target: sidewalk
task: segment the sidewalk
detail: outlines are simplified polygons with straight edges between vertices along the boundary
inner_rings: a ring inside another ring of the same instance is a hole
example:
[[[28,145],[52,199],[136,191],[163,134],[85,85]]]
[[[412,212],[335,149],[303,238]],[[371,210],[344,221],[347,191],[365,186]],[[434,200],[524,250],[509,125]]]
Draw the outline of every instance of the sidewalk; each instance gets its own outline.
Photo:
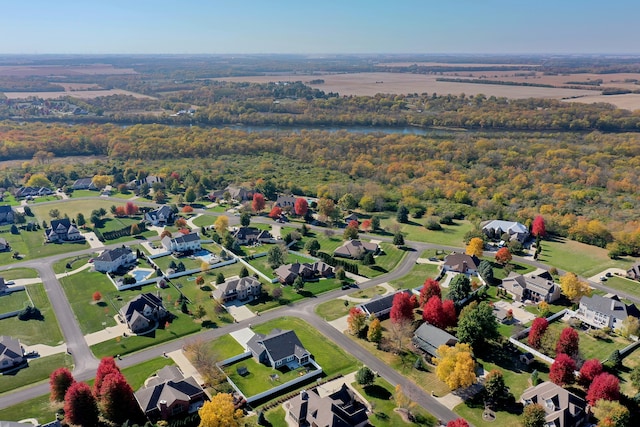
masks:
[[[92,264],[88,263],[87,263],[82,266],[74,270],[62,273],[56,274],[56,279],[60,279],[67,276],[78,273],[79,272],[83,270],[88,269],[92,267]]]

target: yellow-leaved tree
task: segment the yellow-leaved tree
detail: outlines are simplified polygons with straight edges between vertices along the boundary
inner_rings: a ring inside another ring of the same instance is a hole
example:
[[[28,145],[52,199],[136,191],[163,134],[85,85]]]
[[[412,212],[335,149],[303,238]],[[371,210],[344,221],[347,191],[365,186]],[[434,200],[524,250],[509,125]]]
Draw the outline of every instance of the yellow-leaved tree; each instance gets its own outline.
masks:
[[[229,220],[227,216],[223,215],[218,217],[214,224],[214,227],[219,235],[221,235],[221,236],[226,232],[229,225]]]
[[[466,248],[466,254],[469,255],[474,255],[479,258],[483,256],[483,251],[484,243],[482,239],[478,237],[473,237],[470,241]]]
[[[110,184],[111,184],[112,180],[112,177],[107,175],[95,175],[92,179],[92,181],[93,185],[99,189],[101,189],[105,187]]]
[[[591,296],[591,289],[587,283],[579,279],[574,273],[569,272],[560,278],[560,284],[562,292],[568,299],[574,302],[578,302],[583,296]]]
[[[199,413],[201,420],[199,427],[239,427],[239,421],[243,416],[242,410],[234,408],[232,396],[227,393],[218,393],[217,395],[213,396],[211,400],[205,403],[199,411]]]
[[[453,390],[463,387],[468,387],[476,381],[475,366],[470,345],[465,343],[457,343],[453,348],[446,345],[441,345],[437,350],[437,357],[433,358],[433,362],[437,365],[436,370],[437,377],[444,382]]]

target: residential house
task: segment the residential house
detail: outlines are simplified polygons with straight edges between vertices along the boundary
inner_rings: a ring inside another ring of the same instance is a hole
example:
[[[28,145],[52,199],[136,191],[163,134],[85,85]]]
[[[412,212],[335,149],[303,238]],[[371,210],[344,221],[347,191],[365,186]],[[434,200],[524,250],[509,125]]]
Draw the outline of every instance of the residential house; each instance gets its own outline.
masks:
[[[368,302],[360,304],[357,307],[361,309],[365,313],[367,317],[374,316],[381,319],[387,316],[390,312],[393,304],[393,300],[396,295],[397,294],[402,292],[407,294],[409,296],[413,295],[410,290],[399,290],[394,293],[382,296],[375,296]]]
[[[19,341],[9,336],[2,335],[4,336],[0,336],[0,371],[8,370],[21,365],[24,361],[24,351]]]
[[[135,333],[139,333],[147,331],[153,327],[156,323],[166,318],[169,315],[163,305],[161,297],[155,295],[151,293],[144,293],[135,298],[128,303],[119,311],[119,315],[122,321],[126,323],[130,330]]]
[[[363,427],[369,425],[366,405],[357,398],[355,393],[344,383],[340,389],[322,398],[316,389],[309,391],[303,390],[296,396],[285,402],[284,406],[287,416],[294,425],[301,426],[344,427]]]
[[[201,249],[201,243],[199,235],[195,232],[193,232],[188,234],[173,238],[169,236],[165,236],[161,241],[162,244],[165,250],[178,253],[183,252],[196,251]]]
[[[241,187],[230,185],[222,190],[216,190],[209,194],[208,198],[212,201],[223,200],[225,193],[229,193],[231,199],[240,202],[246,201],[252,199],[255,192],[254,190],[248,189]]]
[[[53,194],[52,190],[46,187],[21,187],[14,191],[14,196],[17,198],[32,198],[45,196]]]
[[[11,248],[9,242],[4,238],[0,238],[0,252],[2,252],[9,251]]]
[[[546,422],[545,427],[575,427],[579,426],[588,419],[586,411],[586,403],[583,399],[563,388],[551,382],[544,382],[533,387],[526,389],[521,396],[521,400],[524,405],[535,404],[540,404],[544,409],[546,413],[545,420]]]
[[[261,292],[261,285],[260,281],[253,277],[247,276],[248,277],[227,279],[224,283],[218,284],[216,289],[212,293],[214,300],[226,302],[236,300],[244,301],[252,297],[254,298],[259,296]]]
[[[141,179],[131,181],[127,184],[127,188],[132,190],[135,189],[139,189],[143,184],[147,184],[150,189],[155,185],[160,185],[161,188],[164,188],[164,180],[162,177],[150,175]]]
[[[290,213],[294,211],[295,203],[297,199],[298,198],[290,194],[289,196],[279,195],[274,205],[279,207],[285,212],[286,212]]]
[[[412,341],[414,345],[432,357],[436,356],[437,349],[442,345],[453,346],[458,342],[457,338],[443,330],[425,322],[414,332]]]
[[[636,280],[640,280],[640,262],[635,262],[627,271],[627,276],[629,279]]]
[[[257,243],[275,243],[276,241],[268,230],[261,230],[257,228],[253,227],[239,227],[231,234],[237,242],[242,245],[249,245]]]
[[[349,215],[344,217],[344,221],[347,225],[348,224],[352,221],[355,221],[359,223],[359,219],[356,213],[352,213]]]
[[[152,423],[161,419],[166,420],[179,414],[196,412],[208,399],[203,389],[198,383],[193,376],[185,378],[183,374],[177,366],[169,365],[159,370],[155,376],[147,380],[144,386],[134,393],[135,399],[143,412]]]
[[[581,298],[578,309],[576,313],[576,317],[585,323],[593,327],[598,329],[607,327],[612,329],[616,329],[620,327],[622,322],[629,316],[640,317],[640,312],[634,304],[628,305],[620,301],[618,297],[614,295],[609,297],[598,295],[594,295],[590,297],[586,296]]]
[[[509,241],[518,241],[523,244],[529,236],[529,231],[526,226],[518,222],[498,220],[491,220],[482,227],[482,231],[491,239],[498,240],[502,239],[503,234],[507,233],[510,236]]]
[[[75,181],[72,185],[73,190],[97,190],[99,189],[95,186],[93,182],[93,178],[80,178]]]
[[[12,207],[9,205],[0,205],[0,224],[13,224],[14,222],[14,213]]]
[[[334,251],[334,256],[338,257],[342,257],[354,259],[360,259],[366,253],[370,252],[374,254],[374,255],[378,253],[379,247],[377,243],[367,242],[355,239],[353,239],[343,243],[343,244]]]
[[[47,242],[55,242],[76,241],[84,239],[75,225],[73,225],[67,217],[59,220],[52,220],[49,228],[45,229],[45,238]]]
[[[479,258],[474,255],[470,255],[463,253],[453,252],[445,257],[442,268],[446,272],[452,272],[471,275],[476,275],[477,273],[480,262]]]
[[[119,248],[104,250],[98,257],[94,258],[94,269],[99,272],[108,273],[116,271],[120,268],[136,262],[136,254],[128,247],[123,246]]]
[[[304,365],[310,362],[310,354],[304,347],[293,330],[286,330],[274,329],[267,335],[257,333],[247,342],[247,346],[255,359],[259,362],[274,368],[279,368],[290,363],[294,363],[298,365]]]
[[[281,265],[274,272],[282,284],[292,284],[298,276],[301,276],[305,281],[320,278],[325,278],[332,277],[335,275],[333,267],[321,261],[317,261],[313,263],[302,263],[296,262],[292,264]]]
[[[153,210],[145,213],[145,220],[149,221],[153,226],[163,226],[168,223],[172,223],[174,219],[174,213],[171,207],[165,205]]]
[[[543,301],[549,303],[553,303],[561,297],[561,289],[559,285],[554,282],[552,276],[547,272],[537,275],[529,275],[525,276],[511,272],[502,282],[501,287],[505,289],[509,294],[513,296],[514,300],[520,302],[530,301],[536,303]]]

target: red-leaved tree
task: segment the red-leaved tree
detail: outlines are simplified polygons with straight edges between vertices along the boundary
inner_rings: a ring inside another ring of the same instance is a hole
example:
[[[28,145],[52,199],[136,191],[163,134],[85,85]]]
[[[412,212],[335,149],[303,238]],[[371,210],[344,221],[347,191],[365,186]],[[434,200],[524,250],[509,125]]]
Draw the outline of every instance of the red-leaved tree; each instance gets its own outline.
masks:
[[[305,216],[308,210],[308,203],[306,199],[304,198],[297,198],[294,204],[294,211],[296,215],[301,216]]]
[[[355,229],[356,230],[360,229],[359,228],[359,224],[357,220],[352,220],[348,223],[347,227],[350,227]]]
[[[63,401],[66,393],[69,388],[75,381],[71,372],[67,368],[63,367],[57,369],[51,373],[49,381],[50,385],[50,401]]]
[[[410,322],[414,320],[413,306],[410,299],[410,295],[406,292],[400,292],[395,295],[393,299],[392,306],[390,314],[390,318],[393,323],[397,323]]]
[[[275,219],[279,218],[280,217],[282,213],[282,209],[280,207],[276,206],[274,207],[273,207],[268,215],[270,218]]]
[[[573,359],[565,354],[561,353],[556,356],[555,360],[551,366],[549,376],[550,380],[556,384],[562,386],[573,383],[575,379],[574,372],[576,369],[576,365]]]
[[[193,207],[189,205],[186,205],[182,208],[182,212],[185,213],[192,213],[194,211]]]
[[[116,372],[120,372],[120,370],[116,364],[114,357],[105,357],[101,359],[98,367],[94,384],[93,388],[94,396],[98,399],[100,399],[100,394],[102,387],[102,383],[105,377],[110,374]]]
[[[260,193],[256,193],[253,195],[252,204],[252,208],[254,212],[258,212],[262,211],[265,207],[265,200],[264,196]]]
[[[349,312],[349,315],[347,319],[347,323],[349,328],[349,332],[354,335],[358,335],[362,331],[366,325],[366,315],[360,308],[356,307],[352,307]]]
[[[578,381],[581,386],[587,387],[595,378],[597,376],[603,372],[603,367],[601,363],[598,359],[591,359],[584,362],[583,366],[581,367]]]
[[[437,296],[432,296],[423,307],[423,320],[439,328],[445,328],[445,321],[442,303],[441,299]]]
[[[136,402],[133,390],[124,377],[118,370],[109,374],[103,379],[100,394],[99,407],[103,416],[109,420],[119,425],[130,419],[138,418],[139,414],[139,407]]]
[[[102,296],[100,292],[99,291],[95,291],[92,296],[93,301],[96,302],[100,301],[102,298]]]
[[[361,229],[365,231],[371,231],[372,227],[372,221],[369,219],[364,219],[361,225]]]
[[[455,304],[451,299],[444,300],[442,305],[444,314],[446,327],[452,327],[456,326],[457,322],[457,315],[456,311]]]
[[[546,227],[545,222],[543,217],[538,215],[534,219],[532,223],[532,235],[535,237],[544,237],[546,234]]]
[[[469,427],[469,425],[467,421],[462,418],[457,418],[457,419],[450,421],[447,423],[446,427]]]
[[[125,211],[126,215],[131,216],[137,214],[139,209],[133,202],[129,201],[125,203]]]
[[[423,305],[427,303],[432,296],[436,296],[441,298],[441,289],[438,281],[432,278],[427,278],[424,283],[420,291],[420,304]]]
[[[548,321],[544,318],[541,317],[534,319],[528,337],[528,345],[535,349],[539,349],[541,345],[541,341],[542,337],[545,333],[548,327]]]
[[[495,257],[496,262],[502,265],[506,265],[508,263],[512,260],[512,255],[508,248],[506,247],[502,247],[504,248],[501,248],[496,252]]]
[[[562,331],[560,335],[556,344],[556,354],[563,353],[568,355],[575,359],[577,357],[579,350],[579,336],[576,330],[570,327],[565,327]]]
[[[117,217],[122,217],[126,215],[125,208],[126,207],[121,206],[117,206],[119,207],[116,207],[114,214]]]
[[[588,390],[586,398],[590,405],[595,405],[596,402],[601,399],[613,401],[620,399],[620,389],[618,377],[608,373],[602,373],[595,377]]]
[[[95,398],[88,384],[81,382],[75,382],[68,389],[64,399],[65,402],[64,407],[65,419],[71,424],[86,427],[98,425],[99,418],[99,412]]]

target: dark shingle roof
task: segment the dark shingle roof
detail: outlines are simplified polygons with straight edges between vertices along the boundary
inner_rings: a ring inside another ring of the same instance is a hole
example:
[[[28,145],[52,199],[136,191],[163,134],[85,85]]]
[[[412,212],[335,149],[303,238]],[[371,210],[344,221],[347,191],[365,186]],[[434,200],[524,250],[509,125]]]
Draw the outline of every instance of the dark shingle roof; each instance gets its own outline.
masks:
[[[301,357],[308,353],[293,330],[288,330],[283,331],[275,329],[268,335],[257,334],[248,341],[247,345],[254,350],[255,353],[260,354],[263,348],[269,354],[272,360],[277,361],[285,358],[291,355],[295,355]]]
[[[196,241],[200,239],[199,235],[196,233],[191,233],[172,239],[177,243],[184,243]]]
[[[420,348],[431,355],[435,355],[438,348],[442,345],[454,345],[458,342],[457,338],[443,330],[436,327],[428,323],[424,323],[414,332],[414,343]]]
[[[108,262],[113,261],[121,257],[132,253],[131,249],[127,247],[119,247],[121,248],[110,249],[104,251],[94,260],[99,261],[103,261]]]
[[[375,297],[370,301],[366,303],[360,304],[359,307],[370,314],[375,314],[383,311],[388,310],[392,307],[394,297],[398,293],[403,292],[407,293],[411,296],[411,291],[407,290],[400,290],[396,292],[388,295],[383,296]]]

